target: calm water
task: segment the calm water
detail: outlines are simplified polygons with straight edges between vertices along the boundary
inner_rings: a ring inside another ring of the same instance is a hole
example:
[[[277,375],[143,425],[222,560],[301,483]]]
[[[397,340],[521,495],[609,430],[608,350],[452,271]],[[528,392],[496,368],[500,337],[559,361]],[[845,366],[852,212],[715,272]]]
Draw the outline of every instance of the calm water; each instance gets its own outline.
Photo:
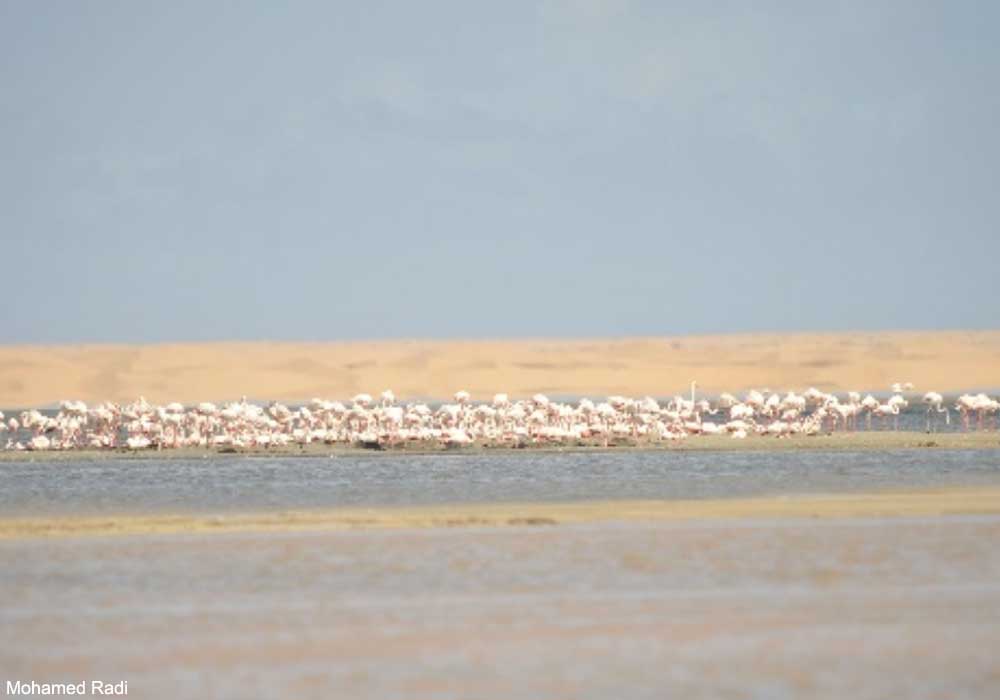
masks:
[[[129,681],[129,697],[278,698],[656,698],[991,699],[1000,697],[1000,515],[898,518],[706,520],[378,531],[180,534],[0,540],[0,678],[46,682]],[[708,453],[704,452],[516,453],[474,455],[356,455],[332,458],[215,458],[193,461],[120,460],[0,463],[0,515],[245,510],[357,505],[632,498],[696,498],[917,487],[1000,485],[1000,451],[910,450],[895,452]]]
[[[902,450],[898,451],[754,452],[497,453],[469,455],[358,455],[313,458],[221,457],[193,460],[154,460],[32,461],[0,463],[0,515],[24,515],[182,511],[190,512],[513,501],[556,501],[590,499],[690,499],[901,488],[1000,484],[1000,450]]]
[[[992,700],[1000,696],[1000,547],[1000,516],[934,518],[626,523],[547,527],[75,538],[0,542],[0,677],[56,682],[96,678],[129,682],[129,698],[281,698],[683,698]]]

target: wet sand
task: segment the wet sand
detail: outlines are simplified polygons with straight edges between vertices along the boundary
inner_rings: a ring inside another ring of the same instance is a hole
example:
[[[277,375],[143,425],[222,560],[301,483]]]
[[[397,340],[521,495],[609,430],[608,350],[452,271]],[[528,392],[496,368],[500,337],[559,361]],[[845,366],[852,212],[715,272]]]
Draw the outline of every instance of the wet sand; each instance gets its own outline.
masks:
[[[844,518],[751,517],[575,523],[552,527],[523,526],[292,532],[171,533],[107,537],[0,540],[5,573],[0,579],[0,676],[41,681],[127,680],[131,697],[464,698],[556,697],[591,698],[908,698],[991,699],[1000,695],[1000,548],[1000,515],[900,515]]]
[[[961,433],[931,433],[907,431],[880,431],[876,430],[781,438],[754,436],[741,440],[735,440],[727,436],[694,436],[675,442],[622,439],[610,443],[608,447],[596,441],[554,445],[525,443],[521,445],[478,443],[460,447],[419,443],[393,446],[363,446],[315,444],[300,446],[257,448],[223,448],[211,449],[195,448],[128,450],[123,448],[111,450],[31,451],[0,451],[0,463],[39,460],[52,462],[85,460],[94,461],[120,459],[186,460],[232,456],[303,457],[317,458],[361,454],[371,455],[482,454],[501,451],[510,453],[571,452],[688,451],[766,452],[807,450],[836,451],[919,450],[949,449],[986,450],[1000,448],[1000,432],[992,431]]]
[[[224,533],[475,527],[547,526],[638,521],[697,521],[707,519],[901,517],[947,515],[1000,514],[1000,489],[980,487],[908,491],[746,498],[639,501],[586,501],[566,503],[511,503],[465,504],[413,507],[348,508],[307,511],[289,511],[215,515],[191,514],[122,515],[0,518],[0,539],[102,535],[137,535],[185,533],[206,536]]]
[[[921,391],[957,392],[1000,388],[1000,331],[952,331],[944,332],[909,332],[758,334],[649,338],[571,340],[397,341],[327,343],[224,343],[135,345],[0,346],[0,408],[52,405],[62,399],[131,401],[141,395],[154,402],[185,402],[237,400],[244,394],[252,399],[298,401],[319,397],[345,399],[360,391],[375,393],[390,387],[401,398],[449,398],[457,389],[468,389],[476,399],[486,399],[500,391],[520,398],[541,392],[554,396],[605,396],[613,394],[662,397],[687,392],[690,380],[697,379],[705,393],[738,392],[753,387],[786,390],[815,386],[826,391],[887,391],[892,382],[913,381]]]

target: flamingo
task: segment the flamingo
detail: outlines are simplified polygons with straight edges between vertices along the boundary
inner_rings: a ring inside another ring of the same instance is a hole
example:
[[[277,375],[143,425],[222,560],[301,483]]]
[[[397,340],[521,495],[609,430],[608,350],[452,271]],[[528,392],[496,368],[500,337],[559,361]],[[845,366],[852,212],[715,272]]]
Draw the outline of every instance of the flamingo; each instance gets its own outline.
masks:
[[[44,435],[35,435],[28,443],[28,449],[33,450],[48,450],[52,445],[52,441]]]
[[[870,429],[872,415],[881,416],[883,428],[891,415],[896,430],[899,416],[909,405],[902,392],[913,388],[908,382],[893,387],[901,389],[882,404],[872,396],[848,391],[845,401],[811,387],[801,394],[751,390],[741,403],[731,394],[721,394],[715,408],[707,398],[698,399],[696,380],[692,380],[690,398],[677,395],[662,407],[653,397],[633,398],[617,395],[599,403],[584,398],[574,405],[536,394],[529,399],[512,401],[507,394],[494,394],[492,402],[474,403],[466,390],[455,392],[455,402],[433,411],[424,403],[399,403],[391,389],[383,391],[377,406],[369,394],[357,394],[349,406],[317,397],[295,410],[276,401],[264,407],[243,399],[220,407],[205,402],[188,409],[179,403],[153,405],[143,397],[122,407],[108,402],[89,408],[81,401],[64,400],[54,418],[31,408],[20,414],[20,420],[0,414],[0,431],[8,431],[5,449],[56,450],[111,448],[121,441],[128,449],[196,447],[255,447],[263,449],[284,445],[379,443],[390,446],[415,441],[447,446],[482,441],[489,443],[570,443],[586,439],[607,446],[611,440],[626,438],[633,441],[674,441],[697,435],[728,433],[733,436],[768,435],[780,437],[817,434],[826,428],[855,429],[858,412],[865,411]],[[995,427],[1000,402],[982,393],[961,395],[955,403],[968,430],[974,412],[979,430]],[[939,393],[924,393],[928,431],[933,427],[933,415],[944,413],[948,423],[951,415]],[[26,443],[15,440],[20,429],[31,431]],[[727,421],[711,422],[720,409]]]
[[[861,407],[867,412],[866,421],[868,430],[870,431],[872,427],[872,417],[879,404],[878,400],[870,394],[867,394],[861,402]]]
[[[945,413],[945,418],[946,424],[950,424],[950,413],[947,407],[943,407],[943,396],[939,393],[931,391],[926,393],[923,398],[923,401],[927,407],[926,413],[927,419],[927,432],[931,432],[931,422],[932,412],[941,413]]]
[[[962,394],[956,401],[955,407],[960,414],[963,424],[963,429],[968,431],[970,427],[969,414],[975,409],[977,401],[976,397],[970,394]]]
[[[878,405],[874,410],[874,414],[882,418],[883,420],[883,428],[889,416],[893,416],[894,420],[898,420],[900,409],[898,404],[888,403],[886,404]],[[898,422],[893,424],[898,428]]]

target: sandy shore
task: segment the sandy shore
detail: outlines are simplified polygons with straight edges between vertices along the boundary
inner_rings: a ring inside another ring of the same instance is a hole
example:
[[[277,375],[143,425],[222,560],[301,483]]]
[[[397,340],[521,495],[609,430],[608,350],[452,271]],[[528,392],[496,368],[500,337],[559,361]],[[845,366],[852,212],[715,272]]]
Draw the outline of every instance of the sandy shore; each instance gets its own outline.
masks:
[[[738,499],[593,501],[565,503],[527,503],[471,504],[441,506],[331,509],[320,511],[293,511],[222,515],[138,515],[0,519],[0,539],[92,535],[124,535],[172,533],[202,533],[421,528],[484,526],[493,527],[535,525],[539,526],[610,521],[645,521],[729,518],[825,518],[991,514],[1000,513],[1000,488],[958,488],[934,490]]]
[[[810,450],[853,451],[915,449],[1000,449],[1000,432],[943,433],[868,431],[810,436],[795,436],[781,439],[753,436],[743,440],[734,440],[727,436],[695,436],[679,442],[648,442],[628,440],[613,443],[606,448],[599,442],[583,442],[558,446],[539,444],[515,447],[505,444],[476,444],[460,447],[428,446],[422,443],[375,449],[344,445],[311,444],[303,446],[233,449],[210,449],[195,448],[130,450],[18,451],[0,451],[0,463],[20,461],[50,461],[55,462],[85,460],[94,461],[122,459],[188,460],[233,457],[324,458],[364,454],[375,456],[438,454],[445,455],[481,454],[500,451],[512,453],[560,452],[691,451],[759,452]]]
[[[375,392],[391,387],[400,398],[446,398],[462,387],[480,400],[502,391],[521,398],[540,391],[553,396],[606,396],[611,394],[667,396],[686,391],[691,379],[697,379],[705,393],[738,392],[754,386],[782,390],[812,386],[829,391],[886,391],[892,382],[911,381],[921,390],[948,392],[1000,388],[1000,331],[971,332],[916,332],[769,334],[585,340],[400,341],[328,343],[214,343],[156,345],[0,346],[0,407],[48,406],[64,398],[127,401],[142,395],[154,402],[224,401],[245,396],[260,400],[307,400],[312,397],[347,398],[360,391]]]

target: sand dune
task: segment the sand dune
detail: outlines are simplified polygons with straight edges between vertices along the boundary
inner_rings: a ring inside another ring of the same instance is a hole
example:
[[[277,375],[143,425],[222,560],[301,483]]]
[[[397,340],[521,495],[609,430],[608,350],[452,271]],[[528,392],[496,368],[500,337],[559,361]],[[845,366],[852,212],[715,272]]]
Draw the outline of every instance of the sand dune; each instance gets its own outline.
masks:
[[[576,340],[417,341],[318,343],[217,343],[141,345],[0,346],[0,407],[46,406],[65,398],[126,401],[141,395],[152,401],[217,401],[239,398],[298,400],[314,397],[346,398],[360,391],[375,393],[390,387],[402,398],[443,398],[463,387],[479,399],[501,390],[519,397],[541,392],[556,396],[625,394],[663,396],[685,391],[691,379],[696,379],[706,394],[765,386],[777,390],[815,386],[828,391],[886,390],[893,381],[913,381],[919,389],[947,392],[1000,387],[1000,331],[918,332],[775,334]]]

